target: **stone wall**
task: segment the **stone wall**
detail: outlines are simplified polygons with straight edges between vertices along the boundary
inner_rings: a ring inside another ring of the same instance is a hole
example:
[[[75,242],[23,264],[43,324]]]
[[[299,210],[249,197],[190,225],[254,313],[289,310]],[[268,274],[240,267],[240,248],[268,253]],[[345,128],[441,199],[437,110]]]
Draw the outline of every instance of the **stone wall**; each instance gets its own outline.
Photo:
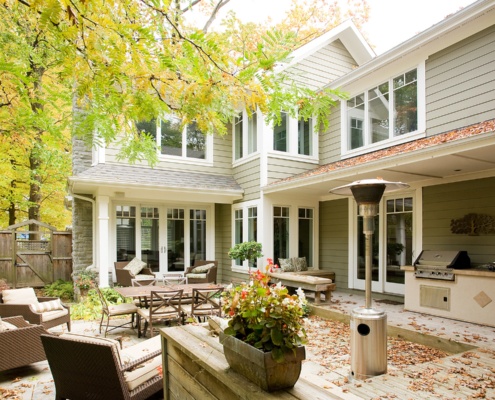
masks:
[[[73,272],[87,267],[93,263],[93,206],[92,202],[75,198],[73,205]]]
[[[72,211],[73,253],[73,271],[75,272],[85,268],[93,263],[93,202],[74,198]],[[73,137],[73,144],[72,160],[73,168],[73,175],[77,175],[81,173],[85,170],[91,167],[92,161],[92,155],[91,148],[85,144],[83,140]],[[87,195],[88,200],[92,200],[92,196]]]

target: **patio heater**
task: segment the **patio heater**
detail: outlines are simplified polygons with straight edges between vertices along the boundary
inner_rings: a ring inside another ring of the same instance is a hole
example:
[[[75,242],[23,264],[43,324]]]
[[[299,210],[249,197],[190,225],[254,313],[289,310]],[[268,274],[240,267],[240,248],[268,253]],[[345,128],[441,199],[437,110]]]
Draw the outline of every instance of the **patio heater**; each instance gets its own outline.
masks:
[[[351,359],[351,378],[362,380],[375,376],[387,373],[387,317],[384,311],[372,308],[372,237],[374,230],[374,218],[378,213],[380,200],[385,192],[407,188],[409,185],[399,182],[391,182],[380,179],[365,179],[332,189],[330,192],[338,195],[353,196],[358,206],[359,215],[363,217],[363,232],[365,236],[365,308],[359,307],[352,310],[350,321],[351,339],[350,343]]]

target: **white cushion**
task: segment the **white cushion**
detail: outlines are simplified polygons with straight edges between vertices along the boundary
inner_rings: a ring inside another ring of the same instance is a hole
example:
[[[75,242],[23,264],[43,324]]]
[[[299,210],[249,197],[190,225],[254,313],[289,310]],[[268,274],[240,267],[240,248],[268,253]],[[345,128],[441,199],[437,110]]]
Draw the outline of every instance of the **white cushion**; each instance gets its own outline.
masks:
[[[66,309],[61,309],[63,310],[44,311],[46,312],[41,313],[41,318],[42,322],[47,322],[61,317],[68,314],[70,310]]]
[[[8,322],[1,320],[1,317],[0,319],[0,332],[4,332],[5,331],[18,329],[17,326],[14,325]]]
[[[134,279],[139,280],[151,280],[155,279],[154,275],[140,274],[139,274],[135,276]]]
[[[137,258],[132,259],[129,263],[122,269],[130,271],[133,276],[138,275],[146,265],[146,263],[141,260]]]
[[[34,312],[38,313],[42,313],[48,311],[61,310],[65,309],[64,308],[59,298],[54,300],[41,302],[35,304],[31,304],[30,307]]]
[[[37,304],[38,300],[35,292],[33,288],[22,288],[18,289],[9,289],[3,290],[2,295],[3,303],[8,304]]]
[[[131,371],[124,372],[124,378],[127,384],[130,391],[134,390],[136,388],[150,379],[158,375],[158,369],[162,364],[162,357],[163,356],[159,355],[154,358],[148,362],[141,364],[136,368]]]
[[[203,265],[193,268],[191,272],[192,273],[194,274],[205,273],[210,269],[216,265],[214,263],[210,263],[208,264]]]
[[[62,338],[69,339],[73,339],[87,343],[103,345],[112,347],[116,354],[118,361],[121,362],[120,357],[120,343],[114,339],[103,337],[97,337],[78,334],[72,333],[65,333],[59,336]]]
[[[205,273],[197,273],[199,274],[193,273],[188,273],[190,274],[186,274],[186,275],[188,279],[193,278],[204,278],[202,279],[206,278],[207,274]]]
[[[161,336],[159,335],[149,339],[141,342],[135,345],[126,348],[120,351],[120,356],[122,364],[130,363],[149,354],[149,353],[154,351],[161,350]]]

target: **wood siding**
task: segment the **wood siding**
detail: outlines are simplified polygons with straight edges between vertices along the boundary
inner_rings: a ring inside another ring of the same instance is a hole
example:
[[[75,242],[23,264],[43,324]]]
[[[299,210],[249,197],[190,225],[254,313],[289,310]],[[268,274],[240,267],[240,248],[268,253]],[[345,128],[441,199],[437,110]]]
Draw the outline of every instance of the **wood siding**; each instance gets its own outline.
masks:
[[[218,283],[225,282],[230,282],[231,268],[230,269],[231,262],[228,256],[228,252],[231,246],[232,234],[232,209],[231,205],[221,204],[215,204],[215,258],[218,262],[217,281]]]
[[[338,161],[341,159],[341,122],[340,101],[336,107],[332,108],[329,120],[329,128],[324,132],[319,134],[319,157],[320,165],[324,165],[330,163]]]
[[[335,272],[335,282],[338,288],[348,289],[348,199],[342,199],[333,201],[321,202],[319,211],[320,217],[319,223],[320,235],[319,251],[320,269]]]
[[[278,180],[290,177],[309,170],[314,169],[317,165],[313,163],[309,163],[302,161],[295,160],[291,160],[286,158],[272,157],[268,156],[268,184]]]
[[[232,137],[230,134],[225,136],[220,137],[216,135],[213,136],[213,165],[209,164],[202,160],[196,160],[192,158],[178,158],[174,160],[173,158],[167,158],[159,156],[160,162],[153,168],[160,169],[166,169],[182,171],[188,171],[199,172],[209,174],[220,174],[224,175],[232,173]],[[106,162],[111,163],[128,164],[127,160],[117,160],[117,156],[119,149],[114,142],[106,148]],[[136,162],[136,165],[149,166],[145,160],[141,162]]]
[[[459,219],[470,213],[487,214],[495,218],[495,178],[482,179],[428,187],[423,188],[423,249],[440,250],[466,250],[471,258],[471,262],[475,264],[491,262],[495,261],[495,234],[482,234],[478,236],[472,236],[465,234],[455,234],[450,231],[451,219]]]
[[[429,57],[426,63],[426,113],[427,135],[434,135],[487,120],[493,118],[495,107],[495,25],[472,36]]]
[[[308,87],[312,89],[320,88],[337,78],[344,75],[357,66],[356,62],[344,46],[340,40],[336,40],[288,69],[288,75],[294,80],[296,84]]]
[[[243,188],[244,192],[244,196],[242,200],[236,202],[247,201],[257,199],[260,197],[260,158],[258,157],[252,160],[251,160],[233,168],[233,175],[238,184]]]

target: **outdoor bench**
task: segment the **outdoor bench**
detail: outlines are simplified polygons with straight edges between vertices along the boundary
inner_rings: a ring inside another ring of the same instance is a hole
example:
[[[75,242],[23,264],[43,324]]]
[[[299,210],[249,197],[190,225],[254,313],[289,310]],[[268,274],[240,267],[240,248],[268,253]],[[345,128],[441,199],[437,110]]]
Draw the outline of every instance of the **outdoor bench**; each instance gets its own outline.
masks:
[[[315,292],[315,304],[319,304],[321,301],[320,296],[322,292],[325,296],[325,301],[323,302],[329,303],[331,298],[331,291],[335,290],[336,286],[332,279],[313,275],[314,273],[320,271],[301,271],[297,272],[267,272],[271,279],[271,282],[275,283],[279,282],[285,286],[296,288],[301,288],[306,291],[310,291]],[[325,271],[326,274],[333,274],[335,273]]]

